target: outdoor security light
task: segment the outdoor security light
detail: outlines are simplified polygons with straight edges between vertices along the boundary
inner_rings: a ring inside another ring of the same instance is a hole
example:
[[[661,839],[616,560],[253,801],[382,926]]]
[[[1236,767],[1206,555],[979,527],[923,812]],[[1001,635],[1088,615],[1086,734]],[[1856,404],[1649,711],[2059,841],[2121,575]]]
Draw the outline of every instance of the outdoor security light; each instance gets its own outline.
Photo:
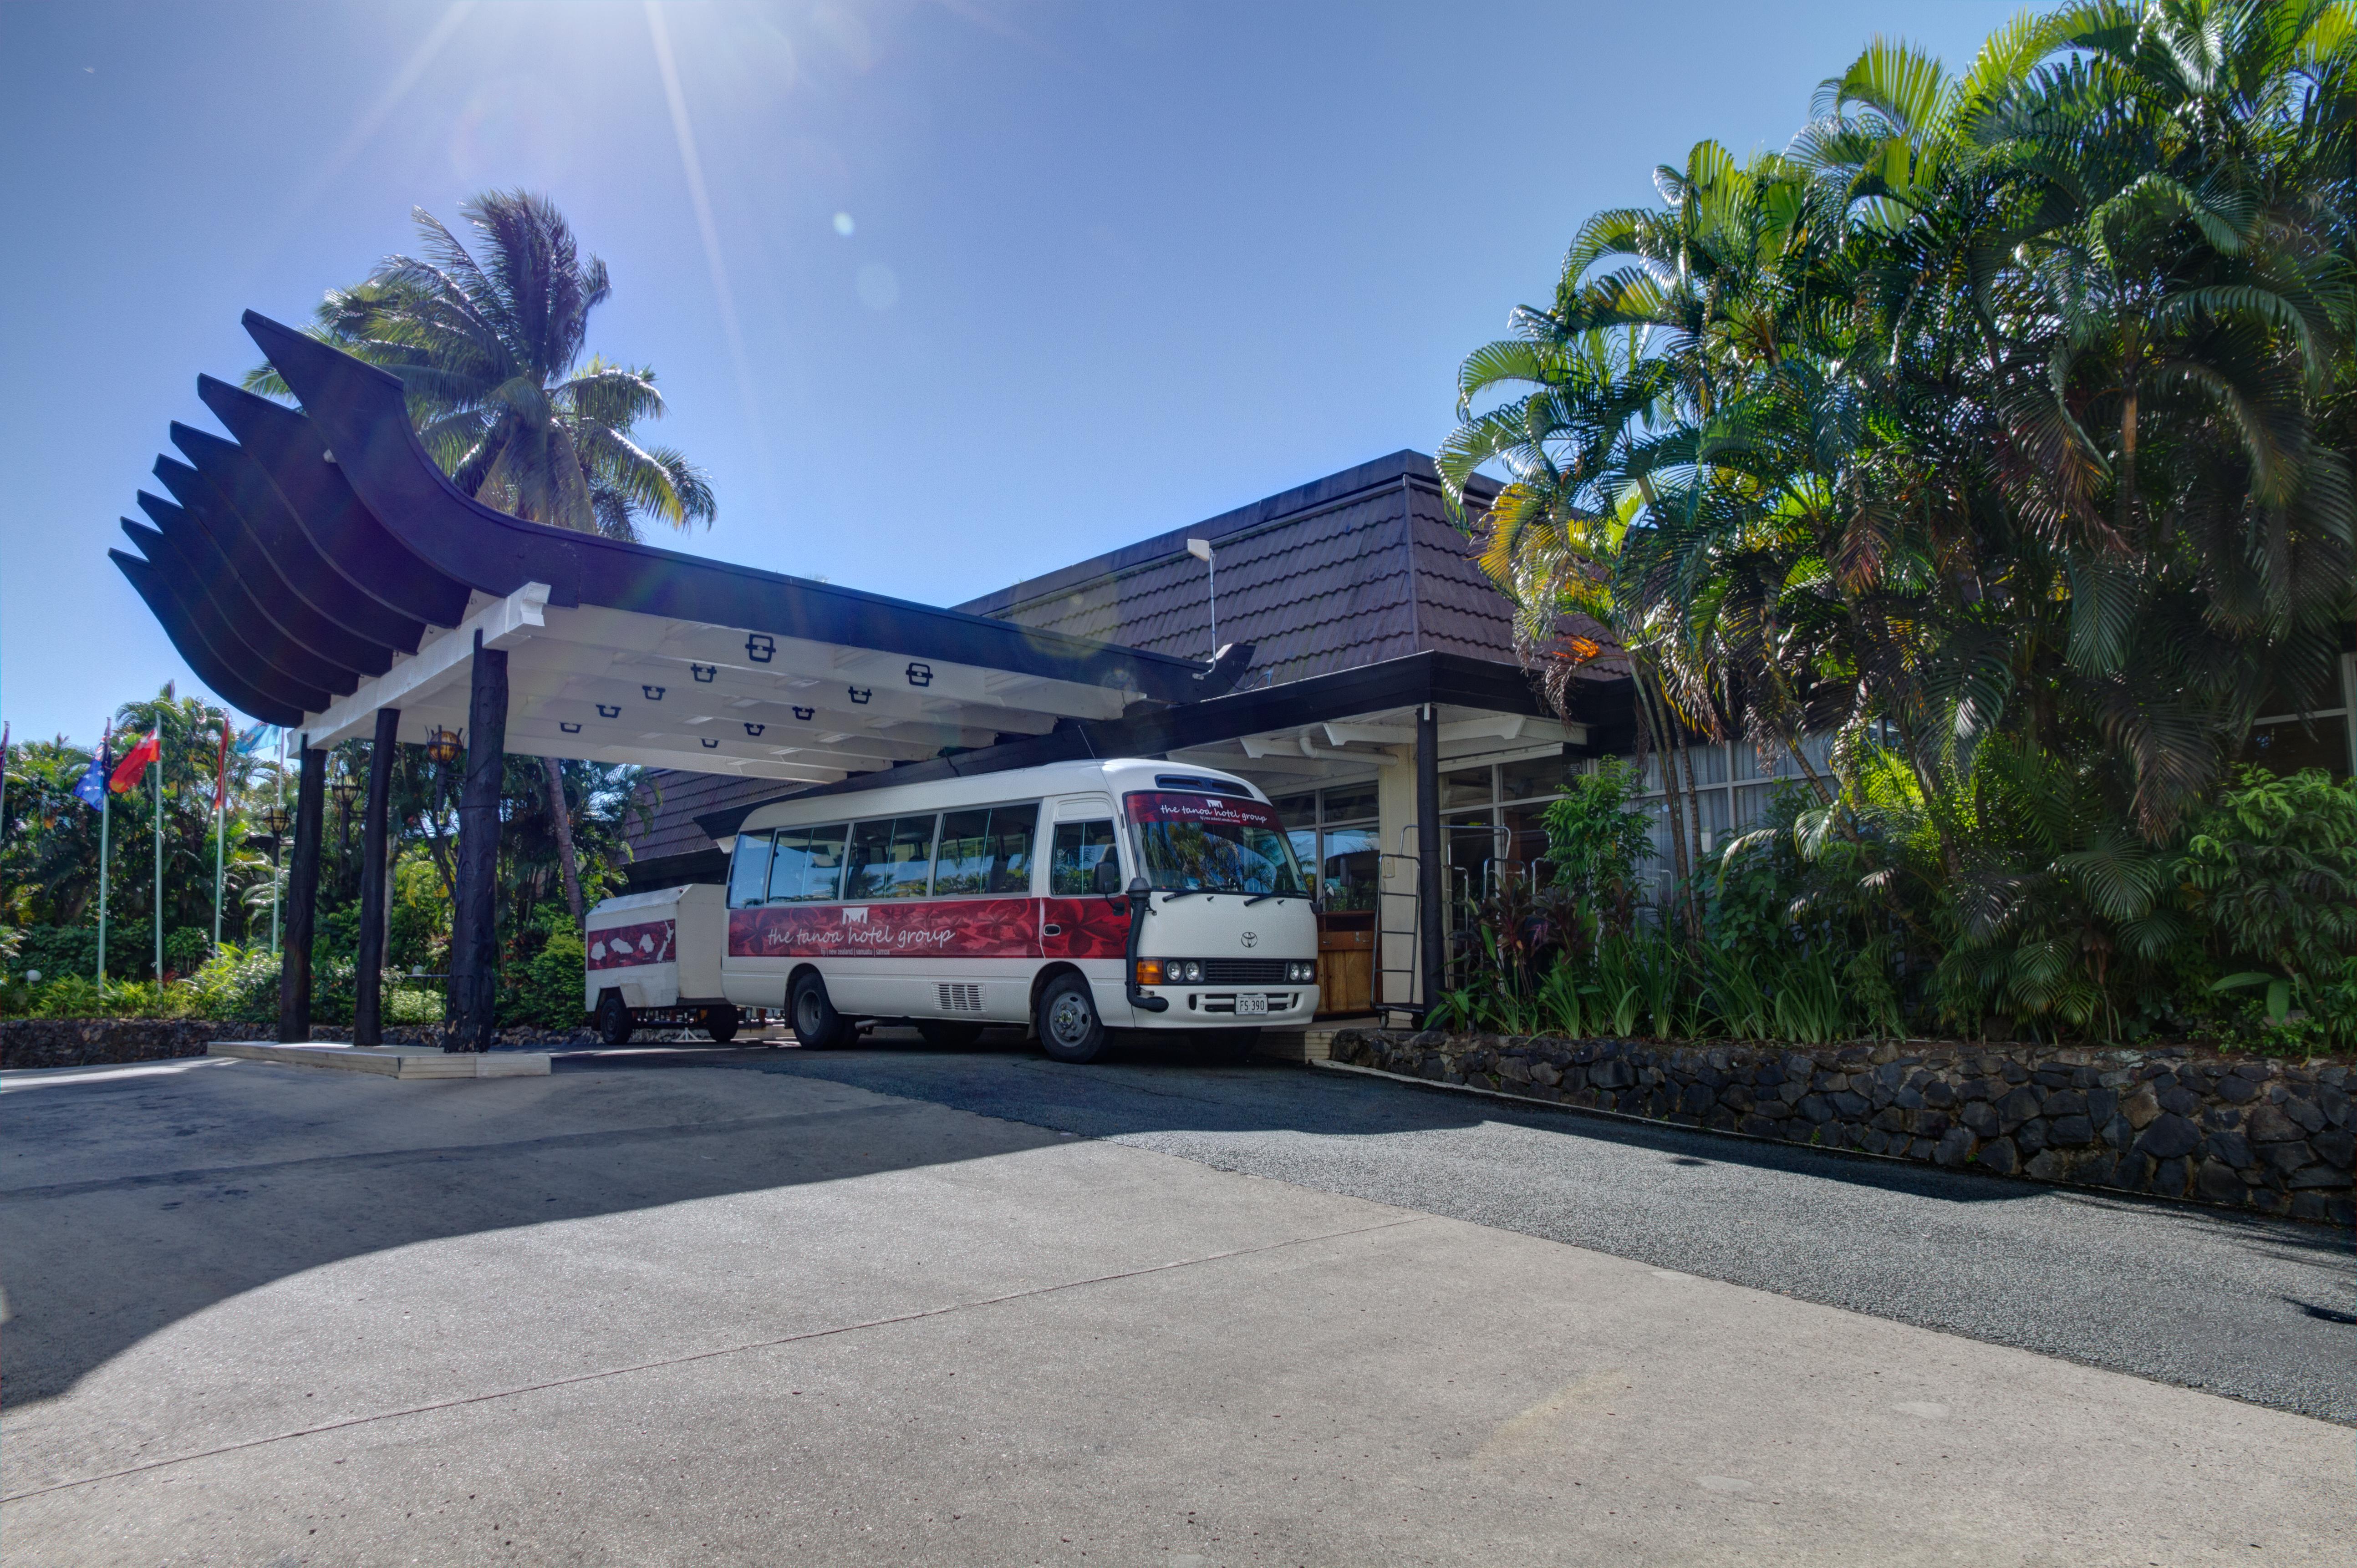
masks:
[[[429,759],[438,764],[447,764],[456,761],[462,750],[462,737],[458,733],[447,730],[437,725],[431,729],[425,744],[425,750]]]
[[[1213,547],[1210,540],[1190,538],[1186,542],[1189,555],[1205,562],[1209,577],[1210,606],[1212,657],[1216,664],[1221,645],[1217,629],[1216,597],[1216,568]]]

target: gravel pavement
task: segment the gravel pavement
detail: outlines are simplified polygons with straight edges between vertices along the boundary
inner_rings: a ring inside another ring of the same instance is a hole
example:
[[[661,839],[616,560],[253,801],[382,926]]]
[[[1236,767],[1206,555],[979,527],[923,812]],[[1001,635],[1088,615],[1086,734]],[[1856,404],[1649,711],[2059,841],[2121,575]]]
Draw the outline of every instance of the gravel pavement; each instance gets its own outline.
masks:
[[[809,1075],[1071,1133],[1153,1149],[1213,1166],[1587,1247],[1633,1260],[2357,1425],[2357,1250],[2338,1231],[1682,1130],[1521,1107],[1496,1099],[1325,1069],[1216,1065],[1172,1049],[1116,1050],[1087,1068],[1060,1066],[1010,1038],[973,1051],[943,1054],[885,1035],[855,1051],[760,1050],[564,1059],[565,1069],[690,1060]]]

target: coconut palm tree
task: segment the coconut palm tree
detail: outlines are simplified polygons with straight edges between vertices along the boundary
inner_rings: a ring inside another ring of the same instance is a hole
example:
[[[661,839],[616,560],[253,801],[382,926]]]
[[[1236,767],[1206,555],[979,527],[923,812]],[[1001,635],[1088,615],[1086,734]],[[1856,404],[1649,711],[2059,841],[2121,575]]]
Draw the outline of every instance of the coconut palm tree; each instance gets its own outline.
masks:
[[[712,520],[717,509],[707,477],[674,448],[641,446],[633,429],[665,411],[653,371],[584,357],[589,314],[611,294],[605,263],[581,252],[565,217],[545,198],[521,191],[492,192],[471,199],[460,209],[474,233],[479,256],[428,211],[414,209],[422,254],[390,256],[361,285],[328,292],[316,312],[312,334],[401,378],[412,417],[428,451],[467,493],[526,520],[634,541],[650,519],[682,530]],[[576,923],[583,915],[580,879],[560,768],[544,757],[545,784],[558,840],[565,890]],[[246,377],[248,389],[283,397],[288,389],[267,364]]]

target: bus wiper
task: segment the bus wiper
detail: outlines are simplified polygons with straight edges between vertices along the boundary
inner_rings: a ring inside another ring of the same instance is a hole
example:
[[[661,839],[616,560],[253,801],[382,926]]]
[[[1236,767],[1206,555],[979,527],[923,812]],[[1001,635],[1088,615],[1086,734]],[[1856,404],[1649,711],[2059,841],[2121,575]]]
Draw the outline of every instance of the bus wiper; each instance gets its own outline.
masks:
[[[1200,888],[1186,888],[1182,889],[1156,889],[1155,891],[1163,895],[1166,903],[1188,897],[1198,896],[1208,896],[1207,891]]]
[[[1298,897],[1307,897],[1308,895],[1286,891],[1279,891],[1256,896],[1245,900],[1245,907],[1248,908],[1260,902],[1274,898],[1286,898]]]

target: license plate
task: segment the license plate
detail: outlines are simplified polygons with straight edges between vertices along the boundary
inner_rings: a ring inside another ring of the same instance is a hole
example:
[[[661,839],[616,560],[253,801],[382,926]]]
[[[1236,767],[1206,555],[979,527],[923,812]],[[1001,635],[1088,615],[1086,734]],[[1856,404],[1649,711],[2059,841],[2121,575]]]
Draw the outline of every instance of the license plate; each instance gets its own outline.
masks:
[[[1237,1015],[1266,1015],[1269,1010],[1268,999],[1265,994],[1238,995],[1236,1003]]]

